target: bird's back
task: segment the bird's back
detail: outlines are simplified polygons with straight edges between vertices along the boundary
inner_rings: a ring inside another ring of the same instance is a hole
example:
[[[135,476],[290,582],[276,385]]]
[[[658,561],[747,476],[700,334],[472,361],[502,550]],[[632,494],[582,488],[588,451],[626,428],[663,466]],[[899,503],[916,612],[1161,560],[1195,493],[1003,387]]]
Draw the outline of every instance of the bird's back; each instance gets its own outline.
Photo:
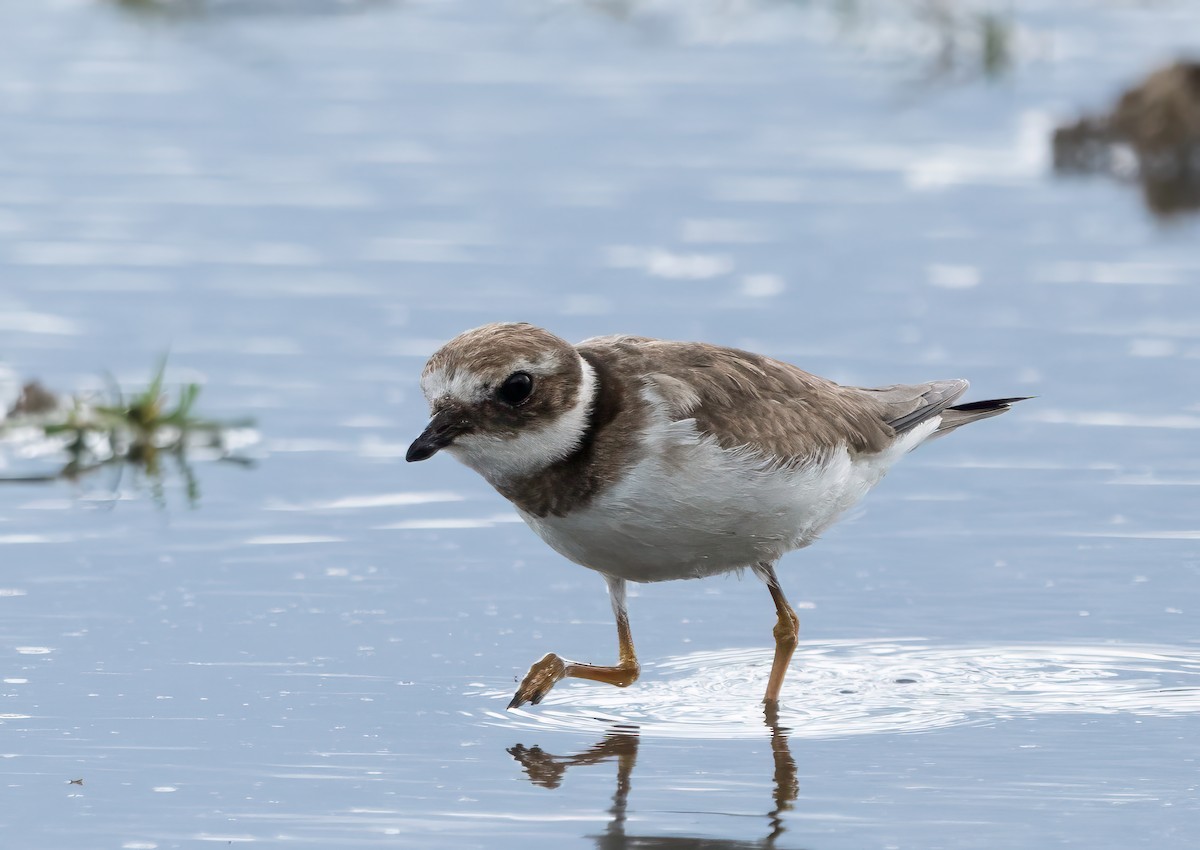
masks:
[[[749,352],[703,343],[678,342],[628,336],[609,336],[588,340],[577,347],[588,361],[602,361],[612,376],[626,386],[640,386],[669,417],[695,420],[697,429],[728,449],[746,447],[785,464],[803,461],[843,446],[853,454],[874,454],[885,450],[899,434],[942,412],[967,389],[967,381],[959,379],[877,388],[846,387],[809,373],[791,364]]]

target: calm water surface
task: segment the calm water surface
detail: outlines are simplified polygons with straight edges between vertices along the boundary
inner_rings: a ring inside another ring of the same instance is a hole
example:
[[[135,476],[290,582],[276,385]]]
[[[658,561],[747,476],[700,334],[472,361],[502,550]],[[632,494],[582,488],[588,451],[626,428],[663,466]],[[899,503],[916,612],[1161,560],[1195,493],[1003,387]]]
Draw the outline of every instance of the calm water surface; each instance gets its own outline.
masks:
[[[59,0],[0,5],[0,387],[7,407],[18,375],[64,390],[101,385],[104,369],[134,387],[169,348],[169,381],[202,381],[201,413],[258,418],[255,469],[196,459],[197,505],[172,473],[159,501],[133,473],[0,488],[0,821],[4,848],[177,848],[248,843],[296,847],[545,848],[1193,848],[1200,828],[1200,218],[1155,219],[1129,183],[1052,178],[1047,144],[1055,123],[1101,107],[1144,72],[1199,44],[1200,8],[1190,3],[1014,3],[1008,72],[984,76],[970,16],[959,22],[954,63],[919,15],[880,4],[726,3],[117,3]],[[504,712],[516,679],[545,651],[604,663],[616,654],[604,583],[545,548],[479,478],[445,458],[409,467],[401,456],[426,419],[415,378],[427,353],[458,330],[496,319],[528,319],[572,339],[619,331],[750,346],[847,383],[876,384],[969,376],[974,396],[1037,395],[1012,413],[920,450],[820,545],[788,557],[779,572],[800,610],[803,642],[773,725],[757,705],[769,663],[773,609],[760,584],[732,577],[638,588],[630,607],[644,678],[630,691],[563,685],[534,710]],[[60,458],[0,443],[0,475],[51,469]]]

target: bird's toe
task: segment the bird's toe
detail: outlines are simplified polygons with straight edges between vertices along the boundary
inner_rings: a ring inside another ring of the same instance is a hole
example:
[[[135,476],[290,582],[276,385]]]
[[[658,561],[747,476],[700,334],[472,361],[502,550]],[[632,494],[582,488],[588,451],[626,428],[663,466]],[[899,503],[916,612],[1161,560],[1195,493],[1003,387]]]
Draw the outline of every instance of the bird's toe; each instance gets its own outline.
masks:
[[[537,662],[533,664],[508,705],[509,709],[517,708],[526,703],[536,705],[540,703],[558,681],[566,675],[567,662],[553,653],[549,653]]]

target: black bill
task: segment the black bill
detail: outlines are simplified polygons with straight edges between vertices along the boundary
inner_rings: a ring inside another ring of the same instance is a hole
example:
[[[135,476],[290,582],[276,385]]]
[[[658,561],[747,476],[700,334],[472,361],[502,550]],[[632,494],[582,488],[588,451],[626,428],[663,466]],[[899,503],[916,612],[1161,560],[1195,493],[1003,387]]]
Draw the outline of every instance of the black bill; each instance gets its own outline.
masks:
[[[446,409],[436,413],[422,433],[413,442],[406,452],[406,461],[413,462],[426,460],[442,449],[452,444],[454,439],[466,431],[468,423],[460,410]]]

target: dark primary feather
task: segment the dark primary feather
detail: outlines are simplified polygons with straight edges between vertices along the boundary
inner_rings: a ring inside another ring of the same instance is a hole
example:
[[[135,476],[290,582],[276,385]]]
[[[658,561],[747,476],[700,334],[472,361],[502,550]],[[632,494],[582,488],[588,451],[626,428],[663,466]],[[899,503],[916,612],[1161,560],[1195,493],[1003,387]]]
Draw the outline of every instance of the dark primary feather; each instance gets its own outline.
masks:
[[[873,394],[884,407],[883,415],[897,434],[904,433],[922,422],[940,414],[954,401],[964,393],[969,385],[965,379],[950,379],[915,385],[898,385],[874,389],[862,389],[861,392]]]
[[[984,400],[955,405],[946,409],[941,423],[932,436],[939,437],[963,425],[998,415],[1010,409],[1012,404],[1032,397],[1011,397],[1011,398]]]

